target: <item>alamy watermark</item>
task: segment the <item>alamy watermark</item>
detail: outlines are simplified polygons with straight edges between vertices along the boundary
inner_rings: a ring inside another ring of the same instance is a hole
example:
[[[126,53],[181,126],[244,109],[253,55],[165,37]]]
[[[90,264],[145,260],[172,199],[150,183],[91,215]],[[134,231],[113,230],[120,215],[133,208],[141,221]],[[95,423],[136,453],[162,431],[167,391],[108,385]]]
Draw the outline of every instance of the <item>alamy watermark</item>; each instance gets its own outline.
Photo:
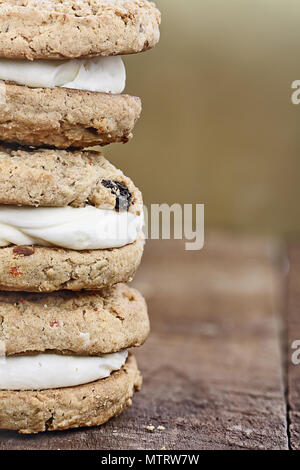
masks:
[[[300,80],[296,80],[292,82],[291,87],[294,90],[291,96],[291,100],[294,105],[299,105],[300,103]]]
[[[300,365],[300,340],[296,340],[292,343],[291,347],[294,351],[291,356],[291,361],[293,365]]]
[[[144,206],[144,215],[145,219],[144,232],[146,239],[156,240],[160,239],[165,240],[185,240],[185,249],[188,251],[197,251],[202,249],[204,245],[204,217],[205,213],[204,204],[186,204],[182,205],[175,202],[173,205],[163,204],[152,204],[149,206]]]
[[[190,251],[198,251],[202,249],[204,245],[204,204],[186,204],[182,205],[177,203],[172,205],[164,204],[153,204],[143,207],[143,215],[141,211],[137,217],[134,213],[123,211],[118,213],[118,218],[109,210],[103,212],[99,225],[95,224],[94,229],[99,237],[111,246],[117,247],[126,245],[135,241],[143,231],[145,239],[156,240],[183,240],[185,243],[185,250]],[[84,232],[82,236],[84,240]]]

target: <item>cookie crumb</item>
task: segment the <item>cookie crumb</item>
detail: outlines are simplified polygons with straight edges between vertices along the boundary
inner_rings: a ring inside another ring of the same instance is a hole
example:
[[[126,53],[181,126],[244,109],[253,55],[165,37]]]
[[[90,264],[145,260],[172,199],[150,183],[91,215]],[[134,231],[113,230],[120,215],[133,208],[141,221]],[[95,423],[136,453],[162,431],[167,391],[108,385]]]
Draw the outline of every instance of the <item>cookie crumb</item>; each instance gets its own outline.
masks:
[[[149,425],[145,427],[146,430],[150,432],[152,432],[156,429],[155,428],[153,425]]]

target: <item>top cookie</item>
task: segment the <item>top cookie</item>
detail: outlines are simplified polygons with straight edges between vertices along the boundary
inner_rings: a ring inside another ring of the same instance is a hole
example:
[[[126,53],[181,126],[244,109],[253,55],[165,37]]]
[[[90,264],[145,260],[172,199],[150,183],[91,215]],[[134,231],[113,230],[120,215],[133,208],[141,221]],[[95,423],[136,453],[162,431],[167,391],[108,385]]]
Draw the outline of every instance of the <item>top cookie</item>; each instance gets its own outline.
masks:
[[[147,50],[155,46],[159,40],[160,13],[154,4],[145,0],[11,0],[0,0],[0,57],[20,59],[57,59],[117,55],[137,53]]]

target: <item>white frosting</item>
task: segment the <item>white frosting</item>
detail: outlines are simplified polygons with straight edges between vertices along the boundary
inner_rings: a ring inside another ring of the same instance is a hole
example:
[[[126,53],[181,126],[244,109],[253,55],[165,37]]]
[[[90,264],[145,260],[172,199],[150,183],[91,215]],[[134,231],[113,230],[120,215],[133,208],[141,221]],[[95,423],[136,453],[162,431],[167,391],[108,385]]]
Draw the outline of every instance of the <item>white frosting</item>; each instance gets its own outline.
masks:
[[[83,208],[74,208],[69,206],[61,208],[43,207],[21,207],[0,205],[0,246],[4,247],[11,244],[20,245],[31,245],[54,246],[76,250],[86,250],[116,248],[127,245],[136,241],[142,231],[144,219],[142,215],[138,216],[129,212],[117,212],[113,210],[98,209],[93,206],[88,205]]]
[[[120,370],[125,363],[128,356],[128,351],[122,351],[117,353],[103,355],[99,357],[64,356],[53,354],[45,354],[9,357],[0,359],[0,390],[40,390],[60,388],[82,385],[108,377],[113,371]]]
[[[126,73],[124,64],[120,56],[112,57],[99,57],[88,59],[76,59],[59,61],[37,60],[33,61],[25,60],[0,59],[0,80],[12,81],[20,85],[25,85],[29,87],[37,87],[46,88],[63,87],[96,92],[101,92],[117,94],[124,91],[126,83]]]

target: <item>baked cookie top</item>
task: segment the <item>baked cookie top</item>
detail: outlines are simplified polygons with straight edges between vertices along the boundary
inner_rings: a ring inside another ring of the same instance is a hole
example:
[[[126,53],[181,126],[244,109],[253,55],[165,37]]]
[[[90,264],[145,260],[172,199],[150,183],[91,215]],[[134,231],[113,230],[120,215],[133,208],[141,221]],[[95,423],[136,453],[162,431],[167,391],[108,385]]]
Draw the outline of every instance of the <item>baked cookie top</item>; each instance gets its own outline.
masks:
[[[6,291],[51,292],[65,290],[79,291],[83,289],[90,290],[97,290],[110,287],[116,284],[130,282],[133,278],[140,264],[144,247],[144,241],[142,236],[135,242],[119,248],[82,251],[42,246],[31,246],[13,245],[0,248],[0,290]]]
[[[52,352],[62,354],[95,356],[117,352],[126,349],[139,346],[145,342],[149,332],[149,323],[146,304],[140,293],[124,284],[119,284],[111,288],[97,292],[73,292],[63,291],[51,294],[35,294],[12,292],[0,292],[0,316],[1,320],[0,343],[1,353],[8,356],[20,354]]]
[[[20,59],[57,59],[116,55],[137,53],[154,47],[159,40],[160,13],[154,4],[145,0],[10,0],[0,0],[0,57]]]
[[[125,143],[131,139],[134,126],[141,113],[141,102],[139,98],[121,94],[110,94],[63,88],[30,88],[0,81],[0,140],[35,147],[53,147],[61,149],[71,148],[81,148],[99,145],[103,146],[111,143],[120,142]]]
[[[87,204],[103,209],[114,209],[118,211],[128,211],[139,216],[143,209],[143,204],[141,192],[135,186],[132,181],[105,159],[101,153],[93,151],[73,151],[42,149],[25,149],[12,146],[0,146],[0,204],[51,207],[83,207]]]

